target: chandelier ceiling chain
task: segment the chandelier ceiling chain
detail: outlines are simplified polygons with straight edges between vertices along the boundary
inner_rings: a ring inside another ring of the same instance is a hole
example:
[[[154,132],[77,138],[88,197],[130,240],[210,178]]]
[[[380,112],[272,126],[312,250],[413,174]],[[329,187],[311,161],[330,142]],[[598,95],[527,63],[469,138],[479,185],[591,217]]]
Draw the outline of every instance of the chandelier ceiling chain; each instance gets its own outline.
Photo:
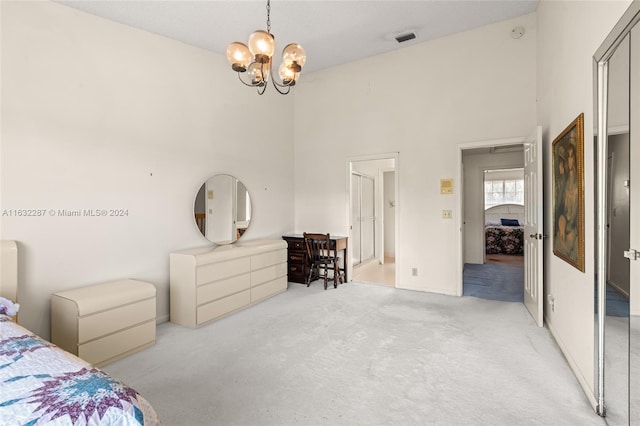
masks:
[[[270,0],[267,0],[267,4],[266,8],[267,12],[267,32],[270,33],[271,33],[271,28],[270,11],[271,11]]]
[[[271,33],[271,22],[270,15],[271,9],[270,0],[267,0],[267,31],[257,30],[250,35],[248,45],[240,42],[232,42],[227,48],[227,58],[233,70],[237,72],[239,80],[244,84],[251,87],[256,87],[260,96],[264,93],[270,80],[277,92],[281,94],[288,94],[295,84],[306,61],[306,52],[298,43],[290,43],[284,48],[282,54],[282,62],[278,69],[279,81],[274,78],[273,69],[273,55],[275,48],[274,37]]]

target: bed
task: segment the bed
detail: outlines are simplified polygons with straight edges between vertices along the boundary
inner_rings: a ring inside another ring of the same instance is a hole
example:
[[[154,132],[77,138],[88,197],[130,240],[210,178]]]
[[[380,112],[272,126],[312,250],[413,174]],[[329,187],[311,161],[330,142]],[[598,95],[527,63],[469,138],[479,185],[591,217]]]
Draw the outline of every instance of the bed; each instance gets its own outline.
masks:
[[[522,205],[510,204],[503,204],[485,210],[485,248],[486,254],[524,255],[524,228],[522,224],[524,221],[524,208]]]
[[[15,317],[0,314],[0,425],[117,425],[121,426],[138,425],[161,425],[158,417],[151,405],[138,393],[118,380],[47,341],[35,335],[15,322]],[[0,284],[0,297],[17,299],[17,247],[2,240],[2,280]],[[16,268],[12,273],[6,269]]]

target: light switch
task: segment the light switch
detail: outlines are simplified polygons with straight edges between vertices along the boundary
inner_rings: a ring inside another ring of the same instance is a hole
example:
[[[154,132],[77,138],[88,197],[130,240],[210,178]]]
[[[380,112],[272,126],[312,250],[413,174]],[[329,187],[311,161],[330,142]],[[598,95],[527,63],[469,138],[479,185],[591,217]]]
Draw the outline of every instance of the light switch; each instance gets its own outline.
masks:
[[[452,217],[452,210],[442,210],[442,218],[447,219],[451,219]]]

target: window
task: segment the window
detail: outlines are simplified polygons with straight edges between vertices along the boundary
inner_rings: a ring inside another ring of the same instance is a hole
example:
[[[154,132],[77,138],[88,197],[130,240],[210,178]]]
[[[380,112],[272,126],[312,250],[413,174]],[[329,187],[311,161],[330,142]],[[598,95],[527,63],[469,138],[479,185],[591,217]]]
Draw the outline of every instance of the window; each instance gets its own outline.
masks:
[[[524,179],[502,179],[500,180],[485,180],[485,209],[500,204],[519,204],[524,205]]]

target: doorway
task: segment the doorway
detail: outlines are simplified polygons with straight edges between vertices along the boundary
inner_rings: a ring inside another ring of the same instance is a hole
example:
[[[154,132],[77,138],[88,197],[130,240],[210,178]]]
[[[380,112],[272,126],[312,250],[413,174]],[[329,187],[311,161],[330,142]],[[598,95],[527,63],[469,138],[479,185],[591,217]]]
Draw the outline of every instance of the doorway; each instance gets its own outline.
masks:
[[[525,217],[524,176],[524,148],[522,144],[503,145],[462,150],[462,160],[464,167],[464,208],[463,212],[465,230],[464,251],[463,289],[462,295],[501,301],[524,302],[524,221]]]
[[[392,286],[396,285],[397,220],[396,205],[397,183],[397,154],[350,159],[348,166],[349,178],[349,238],[351,276],[356,281]]]
[[[465,177],[472,177],[474,173],[466,173],[472,164],[465,164],[463,153],[467,150],[478,149],[488,150],[485,154],[500,148],[513,151],[512,168],[524,167],[525,182],[524,187],[525,210],[523,235],[524,245],[524,305],[539,326],[543,327],[543,258],[542,187],[542,126],[537,126],[528,137],[460,144],[458,146],[458,164],[457,175],[461,187],[456,196],[457,206],[460,213],[456,219],[460,232],[458,242],[458,269],[457,295],[462,297],[464,288],[464,264],[469,261],[465,247],[469,236],[476,236],[475,243],[467,247],[479,249],[481,254],[484,241],[483,232],[484,224],[476,219],[474,224],[473,216],[464,216],[468,209],[483,204],[467,197],[479,194],[484,197],[484,188],[473,190],[473,182],[483,182],[478,175],[483,167],[476,166],[475,179],[466,184]],[[517,153],[521,145],[523,150]]]

